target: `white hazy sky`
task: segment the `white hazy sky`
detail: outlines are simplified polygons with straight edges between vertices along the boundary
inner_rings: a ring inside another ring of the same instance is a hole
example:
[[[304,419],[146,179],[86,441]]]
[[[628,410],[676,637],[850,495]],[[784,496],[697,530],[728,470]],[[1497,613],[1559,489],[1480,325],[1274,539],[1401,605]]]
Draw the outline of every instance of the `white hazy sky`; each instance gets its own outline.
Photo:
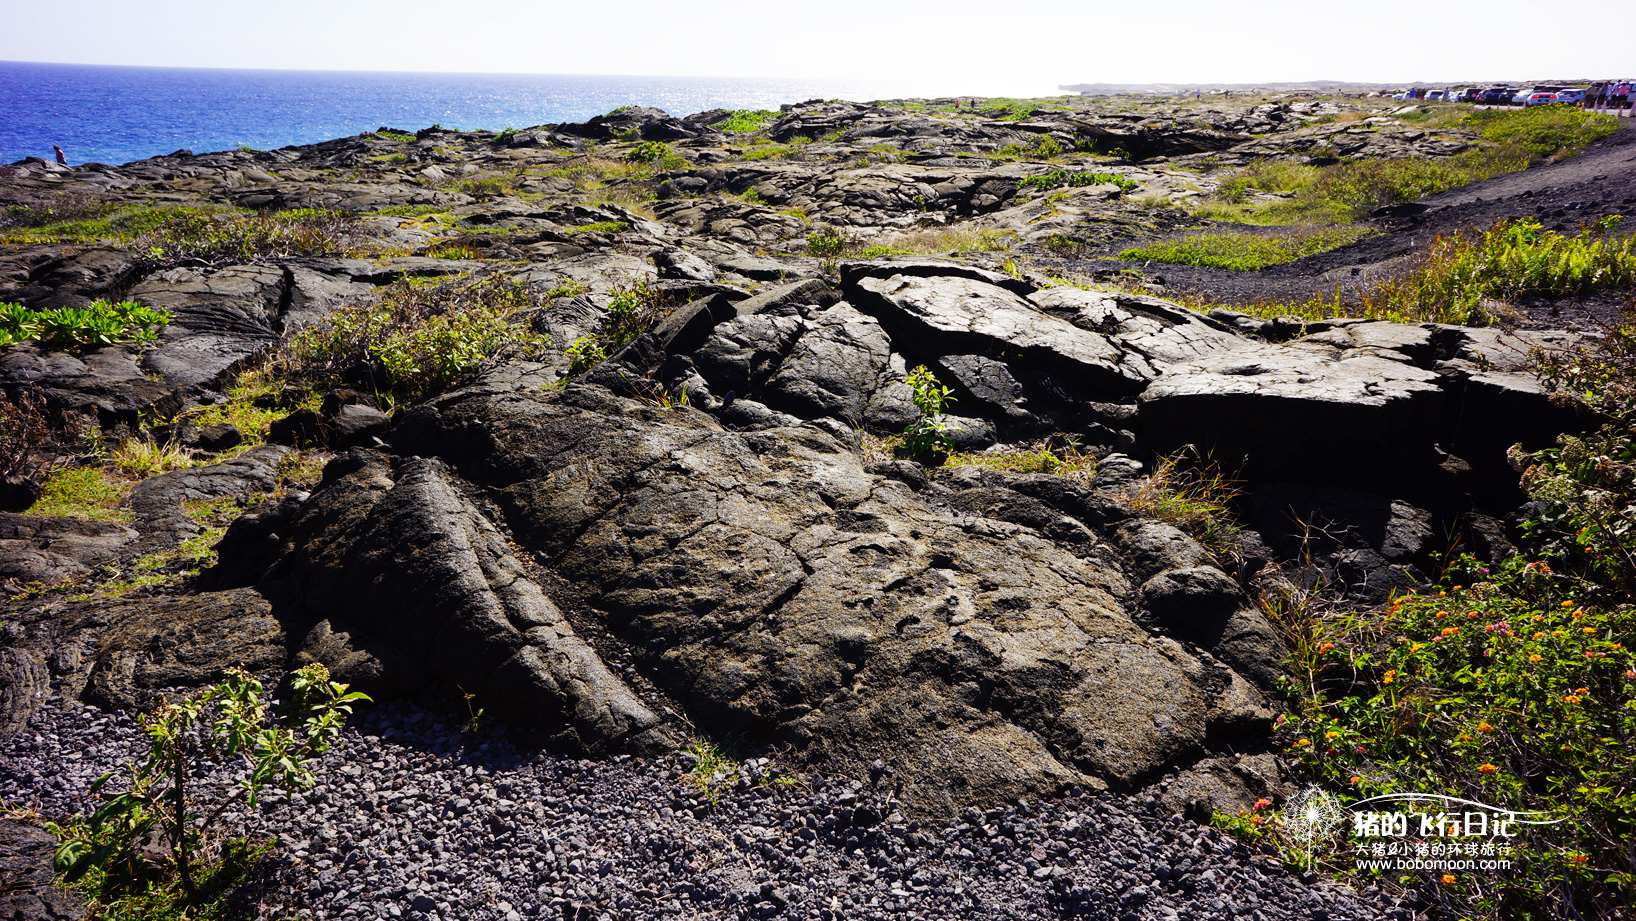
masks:
[[[1256,2],[1049,0],[977,3],[966,0],[810,0],[798,3],[554,0],[285,0],[249,3],[238,0],[0,0],[0,60],[240,68],[831,78],[911,83],[939,93],[1045,94],[1064,82],[1242,82],[1329,79],[1382,83],[1620,76],[1635,68],[1636,9],[1624,3],[1556,8],[1531,0],[1492,0],[1479,4],[1384,0],[1344,4],[1316,0]]]

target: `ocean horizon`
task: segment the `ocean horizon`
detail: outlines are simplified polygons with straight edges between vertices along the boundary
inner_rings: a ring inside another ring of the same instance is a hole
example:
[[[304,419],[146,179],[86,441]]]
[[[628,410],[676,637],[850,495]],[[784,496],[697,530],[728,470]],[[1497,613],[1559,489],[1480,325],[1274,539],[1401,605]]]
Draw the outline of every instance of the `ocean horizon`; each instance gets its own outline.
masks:
[[[53,158],[53,144],[62,146],[71,164],[94,162],[118,164],[186,149],[197,153],[240,148],[273,149],[355,135],[384,126],[412,131],[435,124],[462,130],[521,128],[586,119],[624,105],[654,106],[679,116],[712,109],[769,109],[814,98],[863,100],[958,95],[958,88],[936,93],[914,82],[642,76],[423,73],[406,72],[243,70],[8,62],[0,61],[0,164],[31,157]]]

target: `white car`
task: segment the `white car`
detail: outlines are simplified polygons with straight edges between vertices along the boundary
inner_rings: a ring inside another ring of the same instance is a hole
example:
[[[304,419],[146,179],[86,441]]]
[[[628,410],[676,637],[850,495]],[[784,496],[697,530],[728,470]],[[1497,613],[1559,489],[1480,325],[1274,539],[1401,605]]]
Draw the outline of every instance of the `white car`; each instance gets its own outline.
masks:
[[[1529,107],[1541,105],[1549,105],[1557,102],[1558,98],[1556,92],[1535,92],[1528,95],[1524,104]]]
[[[1556,103],[1577,104],[1583,102],[1586,96],[1586,90],[1580,89],[1568,89],[1557,91],[1555,101]]]
[[[1444,101],[1444,91],[1440,90],[1428,91],[1423,101],[1428,102],[1439,102]]]

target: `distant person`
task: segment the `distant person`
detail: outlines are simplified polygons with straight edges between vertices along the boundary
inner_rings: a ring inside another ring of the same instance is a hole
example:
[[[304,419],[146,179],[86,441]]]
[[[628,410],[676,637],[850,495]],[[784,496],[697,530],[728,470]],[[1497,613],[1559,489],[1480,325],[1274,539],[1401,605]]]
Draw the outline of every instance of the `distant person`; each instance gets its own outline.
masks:
[[[57,145],[52,145],[55,152],[56,163],[64,166],[68,165],[65,154],[62,148]]]

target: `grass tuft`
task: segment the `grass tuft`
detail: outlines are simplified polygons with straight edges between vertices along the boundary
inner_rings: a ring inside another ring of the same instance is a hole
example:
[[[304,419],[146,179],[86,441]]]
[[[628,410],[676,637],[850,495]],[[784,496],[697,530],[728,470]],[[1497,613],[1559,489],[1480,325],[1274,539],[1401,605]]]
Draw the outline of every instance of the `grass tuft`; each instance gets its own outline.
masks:
[[[1168,241],[1162,241],[1124,250],[1119,255],[1121,259],[1216,267],[1240,271],[1251,271],[1309,256],[1355,242],[1370,233],[1365,228],[1323,228],[1307,226],[1276,233],[1207,231]]]

